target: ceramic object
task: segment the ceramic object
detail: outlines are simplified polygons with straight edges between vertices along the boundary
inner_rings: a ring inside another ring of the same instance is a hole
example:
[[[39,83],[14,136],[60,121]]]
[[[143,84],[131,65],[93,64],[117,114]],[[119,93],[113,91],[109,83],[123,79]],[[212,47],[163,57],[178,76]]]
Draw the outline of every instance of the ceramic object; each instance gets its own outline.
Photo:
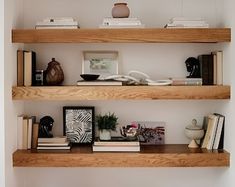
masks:
[[[190,148],[198,148],[199,146],[196,141],[196,140],[200,140],[204,135],[204,129],[201,128],[201,127],[197,125],[197,123],[196,119],[193,119],[191,124],[187,126],[186,125],[185,132],[186,136],[190,139],[191,139],[191,141],[189,145],[187,146]]]
[[[59,85],[63,82],[64,78],[64,74],[59,62],[55,61],[55,58],[52,58],[52,61],[48,63],[48,66],[46,72],[46,81],[47,85]]]
[[[127,3],[115,3],[113,8],[112,9],[112,17],[115,18],[128,18],[130,14],[130,11],[127,5]]]
[[[86,81],[92,81],[97,80],[100,75],[92,74],[81,74],[80,76]]]
[[[100,130],[99,133],[99,139],[102,140],[111,140],[111,134],[110,130],[102,129],[104,130]]]

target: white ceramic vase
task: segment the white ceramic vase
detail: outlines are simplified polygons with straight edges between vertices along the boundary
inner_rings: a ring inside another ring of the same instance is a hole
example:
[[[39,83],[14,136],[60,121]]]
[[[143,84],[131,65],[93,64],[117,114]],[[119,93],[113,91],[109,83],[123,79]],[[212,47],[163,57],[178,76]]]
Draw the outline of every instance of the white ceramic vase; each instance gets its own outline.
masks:
[[[99,132],[99,136],[100,140],[111,140],[111,134],[110,130],[102,129],[104,130],[100,130]]]

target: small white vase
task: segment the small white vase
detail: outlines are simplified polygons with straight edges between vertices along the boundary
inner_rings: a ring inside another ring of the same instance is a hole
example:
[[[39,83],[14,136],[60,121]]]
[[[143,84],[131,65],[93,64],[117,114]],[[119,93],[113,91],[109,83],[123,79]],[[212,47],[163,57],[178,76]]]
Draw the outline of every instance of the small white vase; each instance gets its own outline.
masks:
[[[102,129],[104,130],[100,130],[99,132],[99,136],[100,140],[111,140],[111,134],[110,130]]]

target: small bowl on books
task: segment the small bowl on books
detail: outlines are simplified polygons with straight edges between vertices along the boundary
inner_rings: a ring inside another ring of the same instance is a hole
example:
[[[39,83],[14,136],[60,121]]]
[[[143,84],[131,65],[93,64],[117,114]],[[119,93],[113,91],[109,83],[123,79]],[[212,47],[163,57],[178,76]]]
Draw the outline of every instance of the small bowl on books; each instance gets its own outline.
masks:
[[[80,76],[86,81],[92,81],[97,80],[100,75],[94,74],[81,74]]]

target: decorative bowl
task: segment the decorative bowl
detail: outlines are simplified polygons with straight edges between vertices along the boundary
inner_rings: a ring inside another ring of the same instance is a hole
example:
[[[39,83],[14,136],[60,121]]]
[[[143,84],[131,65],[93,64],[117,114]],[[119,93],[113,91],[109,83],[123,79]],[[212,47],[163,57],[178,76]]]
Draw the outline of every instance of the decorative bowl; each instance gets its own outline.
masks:
[[[196,141],[196,140],[200,140],[204,135],[204,129],[203,129],[195,124],[197,124],[197,122],[194,118],[192,121],[192,124],[187,126],[185,129],[185,134],[190,140],[191,138],[191,141],[189,145],[187,146],[190,148],[197,148],[199,147]]]
[[[94,74],[81,74],[80,76],[86,81],[92,81],[97,80],[100,75]]]

